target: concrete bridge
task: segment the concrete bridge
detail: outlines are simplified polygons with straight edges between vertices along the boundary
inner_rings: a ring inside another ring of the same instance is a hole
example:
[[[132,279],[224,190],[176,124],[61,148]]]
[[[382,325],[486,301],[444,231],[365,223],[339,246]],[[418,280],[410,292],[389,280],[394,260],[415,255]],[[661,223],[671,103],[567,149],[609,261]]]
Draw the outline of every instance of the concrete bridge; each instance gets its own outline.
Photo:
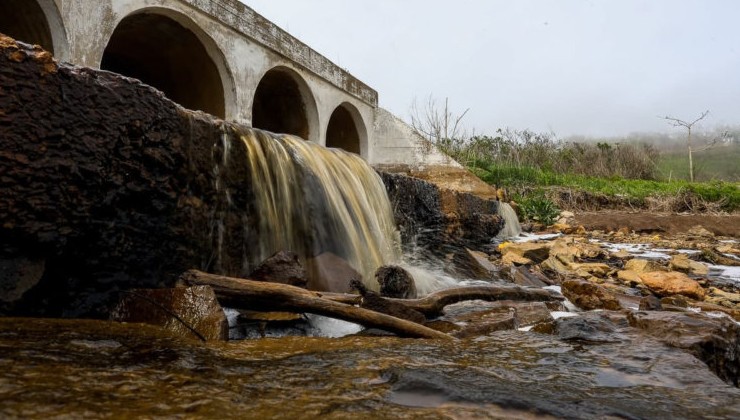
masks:
[[[79,65],[108,70],[139,79],[161,90],[166,96],[187,108],[206,112],[218,117],[274,132],[293,134],[330,147],[338,147],[358,154],[374,165],[430,165],[451,163],[445,156],[430,148],[403,122],[378,106],[378,93],[362,82],[237,0],[0,0],[0,31],[20,40],[39,45],[53,52],[57,59]]]

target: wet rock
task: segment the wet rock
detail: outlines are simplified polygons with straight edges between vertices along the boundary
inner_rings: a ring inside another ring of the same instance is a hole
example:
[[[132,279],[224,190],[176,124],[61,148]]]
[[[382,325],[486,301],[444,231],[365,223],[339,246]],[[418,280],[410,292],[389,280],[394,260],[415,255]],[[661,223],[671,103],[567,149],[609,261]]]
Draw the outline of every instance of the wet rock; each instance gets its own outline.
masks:
[[[636,258],[626,262],[624,266],[624,270],[632,271],[640,274],[648,272],[666,271],[666,268],[662,266],[658,263],[654,261],[650,260]]]
[[[514,309],[517,321],[517,324],[519,328],[552,321],[553,320],[550,309],[545,302],[511,302],[510,307]],[[502,306],[507,304],[502,302]]]
[[[222,307],[220,306],[212,289],[206,285],[186,288],[160,289],[139,289],[128,292],[122,292],[120,301],[111,314],[111,319],[119,322],[142,323],[160,326],[182,337],[193,338],[200,336],[206,340],[228,340],[228,323]]]
[[[633,258],[632,254],[628,251],[624,249],[621,249],[616,252],[612,253],[611,256],[616,259],[625,260]]]
[[[692,302],[690,306],[696,307],[700,309],[705,312],[709,312],[724,313],[739,322],[740,322],[740,308],[733,308],[719,305],[707,302]]]
[[[545,260],[549,257],[550,247],[548,243],[510,243],[501,249],[503,258],[510,254],[514,256],[525,258],[534,262],[535,263],[539,263]]]
[[[376,292],[369,290],[363,283],[356,279],[350,282],[352,290],[358,291],[362,297],[360,307],[392,316],[421,324],[425,324],[426,317],[419,312],[409,308],[404,305],[385,298]]]
[[[4,258],[0,257],[0,307],[10,308],[23,297],[26,292],[38,284],[44,274],[45,268],[45,261],[40,259],[33,259],[20,256],[13,258]]]
[[[574,272],[577,276],[584,278],[588,278],[594,276],[602,278],[606,276],[612,269],[606,264],[602,263],[568,263],[568,268]]]
[[[356,270],[344,259],[330,252],[326,252],[314,257],[308,259],[306,263],[308,278],[308,289],[310,290],[343,293],[350,293],[350,282],[354,279],[362,279],[361,274]]]
[[[697,276],[704,276],[708,275],[709,271],[708,267],[704,264],[692,260],[685,254],[679,254],[672,257],[669,263],[669,269],[674,271],[678,271]]]
[[[620,310],[621,306],[618,299],[611,293],[602,287],[587,281],[579,280],[566,280],[561,284],[563,295],[567,298],[574,304],[580,308],[586,310],[601,309],[616,310]]]
[[[661,298],[661,305],[667,305],[674,306],[680,308],[688,308],[689,304],[688,300],[682,296],[678,295],[676,296],[669,296]]]
[[[404,299],[415,299],[417,296],[417,292],[414,279],[408,271],[398,266],[389,265],[389,266],[380,267],[375,274],[375,279],[380,286],[380,295],[384,297]]]
[[[611,314],[591,313],[582,316],[574,317],[561,318],[555,321],[555,331],[560,339],[570,341],[582,341],[600,343],[621,342],[627,339],[625,335],[621,333],[619,325],[613,320]],[[621,322],[621,318],[617,318]]]
[[[266,259],[247,277],[253,280],[284,284],[305,288],[308,283],[306,272],[297,254],[293,252],[281,251]]]
[[[740,325],[727,318],[710,318],[701,314],[669,312],[637,312],[627,314],[631,326],[641,329],[671,346],[686,350],[707,364],[712,371],[725,381],[737,386],[740,373]]]
[[[497,277],[498,270],[496,266],[489,261],[487,254],[479,251],[475,251],[465,248],[460,252],[456,253],[454,258],[455,268],[461,277],[483,280],[492,280]]]
[[[703,300],[705,295],[705,291],[698,282],[689,278],[686,274],[678,272],[651,272],[639,274],[643,284],[659,296],[681,295],[698,300]]]
[[[639,303],[639,310],[644,311],[659,311],[663,309],[660,299],[653,295],[649,295],[642,298]]]
[[[400,174],[380,171],[380,175],[386,187],[394,212],[394,216],[404,244],[414,243],[417,247],[438,257],[442,257],[453,247],[467,247],[473,249],[484,249],[491,245],[490,239],[496,236],[503,226],[503,219],[498,216],[498,203],[495,199],[495,191],[491,199],[479,197],[470,193],[448,190],[437,186],[425,180]]]
[[[516,316],[516,312],[512,309],[503,309],[476,313],[461,321],[464,325],[460,330],[453,333],[456,338],[470,338],[488,335],[497,331],[512,330],[518,327]]]
[[[512,266],[509,270],[509,276],[513,283],[521,286],[530,287],[545,287],[554,283],[543,275],[535,272],[525,267],[520,267]]]

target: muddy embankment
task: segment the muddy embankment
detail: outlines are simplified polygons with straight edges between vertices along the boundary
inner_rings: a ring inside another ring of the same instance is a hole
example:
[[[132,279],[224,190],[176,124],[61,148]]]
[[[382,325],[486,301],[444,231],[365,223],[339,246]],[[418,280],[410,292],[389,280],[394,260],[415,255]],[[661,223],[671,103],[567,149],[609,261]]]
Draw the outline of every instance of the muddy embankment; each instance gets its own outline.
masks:
[[[584,226],[587,230],[616,231],[624,228],[637,233],[645,233],[668,234],[672,235],[685,233],[695,226],[701,226],[718,236],[740,238],[740,214],[717,215],[709,214],[682,214],[614,211],[600,211],[596,212],[582,212],[576,213],[575,224]]]

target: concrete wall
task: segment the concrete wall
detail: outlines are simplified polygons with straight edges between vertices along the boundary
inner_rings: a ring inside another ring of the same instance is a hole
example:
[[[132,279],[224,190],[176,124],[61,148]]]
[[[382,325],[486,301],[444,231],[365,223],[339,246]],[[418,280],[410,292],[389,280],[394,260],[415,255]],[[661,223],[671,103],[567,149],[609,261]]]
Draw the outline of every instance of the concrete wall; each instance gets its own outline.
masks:
[[[171,18],[195,34],[205,47],[219,71],[223,85],[225,105],[225,119],[251,125],[253,97],[260,81],[267,72],[275,68],[288,69],[301,87],[310,128],[309,140],[325,144],[326,130],[333,111],[342,104],[350,110],[359,131],[361,155],[372,164],[451,164],[450,160],[429,147],[403,122],[378,106],[378,95],[375,91],[254,11],[236,0],[36,0],[45,12],[52,36],[57,59],[99,69],[107,45],[117,26],[125,17],[138,13],[155,13]]]

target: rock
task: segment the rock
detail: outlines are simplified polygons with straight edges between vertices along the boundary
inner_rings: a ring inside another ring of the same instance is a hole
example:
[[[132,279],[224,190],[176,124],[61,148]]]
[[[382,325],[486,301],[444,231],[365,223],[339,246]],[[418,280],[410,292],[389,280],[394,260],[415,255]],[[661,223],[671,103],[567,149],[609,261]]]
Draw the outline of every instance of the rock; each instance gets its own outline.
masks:
[[[315,257],[307,259],[306,263],[308,278],[308,289],[310,290],[343,293],[350,293],[350,281],[362,278],[361,274],[356,270],[344,259],[330,252],[325,252]]]
[[[662,305],[660,299],[653,295],[649,295],[644,297],[640,300],[639,306],[639,310],[644,311],[657,311],[662,310]]]
[[[672,306],[680,308],[689,308],[689,302],[685,297],[678,295],[674,296],[663,297],[661,300],[661,305],[665,305]],[[695,304],[699,302],[691,302]]]
[[[45,261],[41,259],[33,259],[20,256],[13,258],[3,258],[0,255],[0,307],[4,306],[10,308],[12,305],[21,300],[24,294],[38,284],[42,277],[45,271]]]
[[[417,293],[415,281],[411,274],[401,267],[389,265],[381,267],[375,272],[375,278],[380,287],[380,295],[384,297],[404,299],[413,299],[417,298]]]
[[[681,295],[698,300],[704,300],[705,292],[698,282],[689,278],[686,274],[678,272],[651,272],[639,274],[643,284],[659,296]]]
[[[503,256],[501,261],[502,265],[507,266],[522,266],[533,265],[534,263],[533,261],[527,258],[521,256],[514,253],[508,253]]]
[[[627,250],[623,249],[620,250],[611,254],[612,257],[618,259],[625,260],[633,258],[632,254],[630,254]]]
[[[607,264],[599,263],[568,263],[568,268],[576,273],[579,277],[586,278],[593,276],[604,278],[612,270]]]
[[[129,292],[121,292],[121,298],[118,304],[111,313],[111,319],[119,322],[142,323],[160,326],[182,337],[193,338],[198,337],[191,328],[207,340],[227,340],[229,326],[222,307],[220,306],[212,289],[206,285],[184,288],[160,289],[136,289]]]
[[[563,295],[579,308],[586,310],[600,309],[617,310],[622,309],[618,299],[604,288],[586,281],[578,280],[566,280],[561,285]]]
[[[519,328],[552,321],[553,319],[549,307],[543,302],[511,302],[510,307],[514,309],[517,321],[517,324]],[[502,305],[506,305],[507,303],[502,302]]]
[[[717,312],[724,313],[736,320],[736,321],[740,322],[740,308],[730,308],[723,306],[707,302],[692,302],[691,305],[700,309],[705,312]]]
[[[352,289],[357,290],[362,296],[360,307],[392,316],[421,324],[426,323],[426,317],[418,311],[409,308],[402,304],[385,298],[376,292],[370,290],[358,279],[353,279],[350,283]]]
[[[497,277],[498,269],[489,261],[488,257],[485,253],[464,248],[462,251],[455,254],[454,261],[456,270],[461,276],[472,279],[488,280],[492,280]]]
[[[617,272],[617,278],[622,281],[630,285],[638,284],[643,283],[638,272],[631,270],[621,270]]]
[[[556,273],[560,275],[570,275],[571,273],[569,268],[564,263],[560,261],[557,257],[552,256],[539,265],[544,270],[549,270]]]
[[[706,302],[729,308],[733,308],[740,304],[740,293],[733,293],[724,291],[720,289],[714,287],[710,287],[707,294],[705,298]]]
[[[552,284],[552,282],[544,276],[538,273],[536,273],[525,267],[521,267],[511,266],[509,275],[513,283],[521,286],[530,287],[545,287]]]
[[[691,236],[703,238],[713,238],[715,235],[711,232],[706,229],[702,226],[700,225],[696,225],[691,228],[687,233],[690,237]]]
[[[623,269],[635,272],[639,274],[650,272],[662,271],[666,271],[666,268],[662,266],[658,263],[652,260],[649,260],[636,258],[626,262]]]
[[[723,254],[731,254],[740,257],[740,249],[730,245],[722,245],[724,246],[720,246],[716,247],[716,251]]]
[[[692,260],[685,254],[679,254],[672,257],[669,263],[669,269],[674,271],[678,271],[686,273],[697,276],[704,276],[708,275],[709,271],[708,267],[704,264]]]
[[[627,314],[631,326],[641,329],[671,346],[679,348],[687,351],[707,364],[712,371],[725,381],[737,386],[740,375],[740,325],[727,318],[712,318],[699,314],[688,312],[636,312]]]
[[[477,313],[470,317],[465,321],[461,321],[466,324],[460,330],[453,333],[456,338],[469,338],[487,335],[493,332],[505,330],[512,330],[517,328],[516,314],[514,310],[509,309],[497,310]]]
[[[500,251],[505,258],[509,254],[511,254],[531,260],[535,263],[539,263],[547,259],[549,256],[550,249],[548,243],[531,243],[511,243]]]
[[[627,338],[619,330],[618,326],[611,318],[610,314],[594,313],[589,313],[581,316],[561,318],[555,321],[555,331],[560,339],[571,341],[582,341],[598,343],[621,342]]]
[[[307,286],[308,282],[305,269],[300,261],[299,257],[296,253],[285,251],[280,251],[267,259],[258,266],[248,277],[253,280],[285,284],[291,285],[304,288]]]

